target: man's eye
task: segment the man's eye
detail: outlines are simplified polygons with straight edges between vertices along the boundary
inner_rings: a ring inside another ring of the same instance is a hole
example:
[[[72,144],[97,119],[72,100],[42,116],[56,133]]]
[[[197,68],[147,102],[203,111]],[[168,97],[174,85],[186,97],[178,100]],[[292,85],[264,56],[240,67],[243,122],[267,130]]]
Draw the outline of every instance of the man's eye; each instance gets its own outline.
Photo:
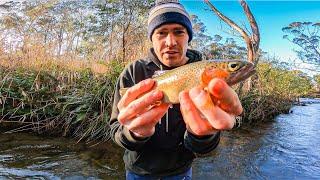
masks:
[[[157,32],[158,35],[166,35],[166,32],[162,31]]]
[[[177,35],[183,35],[185,32],[186,31],[180,30],[176,30],[175,33]]]

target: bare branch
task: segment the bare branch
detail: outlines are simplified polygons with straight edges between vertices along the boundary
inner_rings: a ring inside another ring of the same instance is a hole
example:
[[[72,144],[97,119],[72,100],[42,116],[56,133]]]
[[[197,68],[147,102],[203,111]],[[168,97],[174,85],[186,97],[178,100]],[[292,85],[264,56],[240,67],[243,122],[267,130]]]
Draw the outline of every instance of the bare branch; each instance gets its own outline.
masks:
[[[260,36],[259,29],[257,25],[257,23],[249,7],[246,2],[247,1],[241,0],[240,1],[240,5],[242,6],[246,16],[247,16],[248,21],[249,21],[252,32],[252,36],[254,47],[256,53],[259,48],[260,40]]]
[[[254,54],[253,47],[251,39],[246,31],[245,31],[239,26],[230,19],[222,14],[209,0],[204,0],[205,2],[217,16],[230,26],[232,28],[239,32],[242,37],[245,41],[247,45],[248,53],[248,61],[253,62],[254,58]]]

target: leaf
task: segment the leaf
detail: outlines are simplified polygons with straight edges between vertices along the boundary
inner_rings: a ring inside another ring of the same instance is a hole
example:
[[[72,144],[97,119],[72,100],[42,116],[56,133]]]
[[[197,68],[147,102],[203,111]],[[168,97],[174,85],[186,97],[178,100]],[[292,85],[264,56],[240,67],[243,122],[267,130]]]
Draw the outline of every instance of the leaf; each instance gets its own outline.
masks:
[[[291,27],[285,27],[281,29],[283,30],[281,31],[287,31],[293,28]]]
[[[320,26],[320,22],[316,23],[315,23],[311,26]]]
[[[21,94],[25,97],[27,97],[28,96],[26,92],[23,90],[22,89]]]
[[[290,23],[289,26],[290,27],[299,27],[303,24],[300,22],[292,22],[294,23]]]
[[[75,124],[84,120],[85,120],[86,116],[86,113],[80,113],[76,115],[76,120],[72,123]]]

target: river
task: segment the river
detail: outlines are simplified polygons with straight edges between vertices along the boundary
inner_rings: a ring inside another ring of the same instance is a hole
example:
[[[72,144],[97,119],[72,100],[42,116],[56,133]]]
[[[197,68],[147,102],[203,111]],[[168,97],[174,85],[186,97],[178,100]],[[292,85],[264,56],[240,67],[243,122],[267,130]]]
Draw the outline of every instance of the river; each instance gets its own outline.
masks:
[[[291,113],[279,115],[276,119],[265,123],[261,123],[253,127],[229,132],[224,132],[219,147],[209,155],[197,158],[193,165],[193,179],[291,179],[320,179],[320,100],[302,99],[301,102],[306,102],[307,106],[295,106],[291,109]],[[122,161],[122,150],[113,144],[93,147],[93,148],[81,143],[77,143],[69,139],[63,138],[35,136],[29,133],[17,133],[15,134],[0,134],[0,179],[118,179],[124,179],[124,169]]]

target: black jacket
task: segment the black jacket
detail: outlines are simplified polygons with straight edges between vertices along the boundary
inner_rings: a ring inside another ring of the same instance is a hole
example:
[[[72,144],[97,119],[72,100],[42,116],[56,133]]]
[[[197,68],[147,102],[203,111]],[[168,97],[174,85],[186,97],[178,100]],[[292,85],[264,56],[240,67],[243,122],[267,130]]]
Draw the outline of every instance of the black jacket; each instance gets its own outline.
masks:
[[[175,175],[184,172],[191,167],[192,162],[195,157],[195,153],[207,153],[214,149],[218,144],[220,139],[220,133],[210,136],[199,138],[186,131],[186,127],[181,114],[179,103],[168,110],[168,131],[166,131],[166,115],[161,119],[161,123],[157,123],[155,132],[151,137],[144,140],[140,140],[134,139],[129,130],[120,124],[117,119],[119,112],[117,105],[120,99],[119,89],[123,87],[130,87],[139,82],[152,76],[154,72],[163,68],[163,70],[170,69],[164,65],[157,59],[153,49],[150,49],[149,55],[146,59],[142,59],[135,61],[127,66],[121,74],[117,83],[114,96],[114,100],[111,118],[109,122],[111,129],[111,136],[114,141],[125,149],[124,160],[126,169],[140,175],[165,176]],[[187,56],[189,59],[187,63],[199,61],[202,59],[199,52],[192,50],[187,50]]]

